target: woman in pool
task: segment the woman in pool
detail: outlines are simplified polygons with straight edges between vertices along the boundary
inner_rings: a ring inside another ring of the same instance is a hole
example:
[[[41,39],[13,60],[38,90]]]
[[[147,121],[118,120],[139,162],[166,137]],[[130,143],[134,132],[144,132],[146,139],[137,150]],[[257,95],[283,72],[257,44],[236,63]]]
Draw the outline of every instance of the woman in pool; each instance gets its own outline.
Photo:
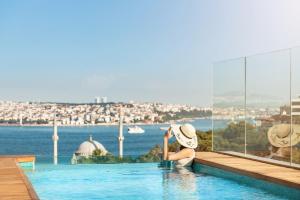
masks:
[[[163,157],[164,161],[168,160],[171,161],[175,161],[176,168],[177,167],[181,167],[185,166],[186,167],[191,166],[192,163],[195,156],[195,151],[194,149],[198,146],[196,131],[194,127],[190,124],[185,124],[180,126],[178,125],[172,125],[165,134],[164,137]],[[168,150],[168,140],[174,135],[181,146],[179,151],[175,153],[170,153]]]

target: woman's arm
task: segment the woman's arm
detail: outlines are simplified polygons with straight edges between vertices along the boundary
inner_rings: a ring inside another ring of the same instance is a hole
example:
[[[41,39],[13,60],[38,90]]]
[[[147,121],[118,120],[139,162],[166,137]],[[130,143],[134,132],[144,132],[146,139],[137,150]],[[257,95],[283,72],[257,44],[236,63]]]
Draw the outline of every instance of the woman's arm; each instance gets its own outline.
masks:
[[[180,151],[174,154],[172,154],[168,155],[168,160],[178,160],[191,157],[194,155],[194,150],[189,148],[185,148]]]
[[[169,138],[168,134],[170,133],[166,132],[168,133],[165,133],[164,137],[163,150],[163,160],[167,160],[168,158],[168,140]]]

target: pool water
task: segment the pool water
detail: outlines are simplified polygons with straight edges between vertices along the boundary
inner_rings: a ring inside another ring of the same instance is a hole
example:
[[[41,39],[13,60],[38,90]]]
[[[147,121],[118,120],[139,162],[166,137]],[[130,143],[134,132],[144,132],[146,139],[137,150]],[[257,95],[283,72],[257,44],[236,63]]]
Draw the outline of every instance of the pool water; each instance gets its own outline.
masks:
[[[100,164],[72,165],[64,164],[55,166],[51,164],[37,164],[34,172],[27,171],[27,175],[41,200],[91,200],[96,199],[139,200],[154,200],[158,199],[170,200],[174,200],[223,199],[273,199],[271,200],[287,199],[282,196],[278,196],[265,190],[255,187],[251,187],[246,184],[242,184],[237,181],[200,173],[194,173],[186,169],[169,170],[158,168],[158,163],[140,163],[136,164]]]

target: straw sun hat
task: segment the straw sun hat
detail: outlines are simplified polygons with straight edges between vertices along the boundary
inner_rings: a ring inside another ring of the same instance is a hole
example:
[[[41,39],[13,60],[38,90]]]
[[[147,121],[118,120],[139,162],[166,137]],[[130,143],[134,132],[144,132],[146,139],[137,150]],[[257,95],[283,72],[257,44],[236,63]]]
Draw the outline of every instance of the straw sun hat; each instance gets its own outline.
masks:
[[[183,146],[189,148],[193,148],[193,149],[197,147],[198,145],[197,137],[195,128],[190,124],[185,124],[183,125],[171,125],[171,128],[178,142]]]
[[[271,144],[276,147],[287,147],[296,145],[299,141],[300,143],[300,125],[293,125],[291,128],[291,125],[289,124],[278,124],[280,125],[275,125],[269,129],[268,134],[268,139]]]

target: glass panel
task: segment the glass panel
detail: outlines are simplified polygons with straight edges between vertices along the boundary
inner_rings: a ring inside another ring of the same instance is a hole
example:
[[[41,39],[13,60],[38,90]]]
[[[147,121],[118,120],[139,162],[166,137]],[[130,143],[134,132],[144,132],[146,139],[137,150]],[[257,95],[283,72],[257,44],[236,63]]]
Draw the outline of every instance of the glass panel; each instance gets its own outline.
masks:
[[[292,147],[292,162],[298,164],[300,164],[300,47],[299,47],[291,49],[291,53],[292,59],[291,58],[292,63],[291,67],[291,76],[292,100],[291,104],[292,106],[292,126],[293,134],[291,135]]]
[[[283,161],[290,161],[290,149],[289,145],[290,119],[290,61],[289,50],[284,50],[270,53],[247,57],[246,66],[246,111],[247,123],[246,132],[247,154],[267,158]]]
[[[245,127],[244,113],[245,101],[245,62],[244,58],[241,58],[233,60],[216,63],[214,66],[214,75],[213,114],[213,132],[214,130],[213,143],[214,151],[238,152],[243,153],[244,151]]]

